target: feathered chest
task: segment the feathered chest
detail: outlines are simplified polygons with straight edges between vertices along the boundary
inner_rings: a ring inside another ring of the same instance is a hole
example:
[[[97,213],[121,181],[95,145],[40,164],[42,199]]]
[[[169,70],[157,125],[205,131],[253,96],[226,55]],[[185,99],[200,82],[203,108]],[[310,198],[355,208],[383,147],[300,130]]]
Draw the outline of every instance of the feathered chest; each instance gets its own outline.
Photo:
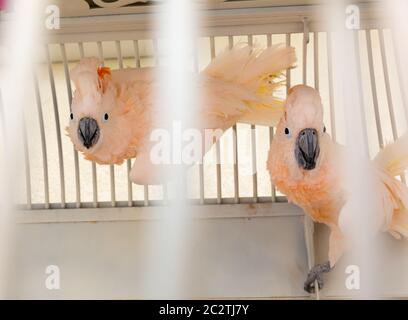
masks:
[[[268,165],[272,181],[281,192],[286,195],[289,201],[294,203],[301,207],[316,220],[322,222],[328,222],[337,218],[338,213],[344,203],[344,193],[340,183],[338,174],[328,159],[323,159],[315,169],[311,170],[302,170],[281,159],[270,159]]]

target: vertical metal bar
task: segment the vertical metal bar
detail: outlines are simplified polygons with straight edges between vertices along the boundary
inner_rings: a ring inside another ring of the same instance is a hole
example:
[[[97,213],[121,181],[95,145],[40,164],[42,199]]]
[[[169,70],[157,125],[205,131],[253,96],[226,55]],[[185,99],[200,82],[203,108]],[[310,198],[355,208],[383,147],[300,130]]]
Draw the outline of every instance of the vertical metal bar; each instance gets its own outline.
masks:
[[[198,165],[199,169],[199,188],[200,200],[200,204],[204,204],[204,193],[200,191],[204,189],[203,176],[201,176],[201,173],[203,173],[203,168],[202,168],[204,160],[205,146],[205,129],[201,130],[201,157],[200,157]],[[198,75],[200,70],[199,69],[198,43],[198,38],[195,42],[194,40],[193,49],[193,68],[194,72]],[[188,170],[185,170],[185,180],[186,182],[184,186],[183,193],[183,195],[184,193],[187,200],[188,198],[188,183],[187,185]]]
[[[219,138],[217,138],[216,143],[216,174],[217,194],[217,204],[220,204],[222,201],[222,187],[221,178],[222,180],[221,171],[221,159],[220,142]]]
[[[239,187],[238,160],[238,150],[237,143],[238,145],[237,132],[237,124],[233,125],[233,146],[234,176],[234,199],[235,203],[239,203]]]
[[[219,205],[222,201],[222,197],[221,172],[221,164],[220,147],[220,143],[219,139],[217,139],[216,144],[216,175],[217,195],[217,202]],[[210,47],[211,59],[215,59],[215,42],[214,37],[210,37]]]
[[[272,34],[268,34],[266,35],[267,37],[267,47],[271,47],[272,43]]]
[[[49,49],[48,45],[45,45],[46,59],[47,60],[48,70],[51,88],[53,105],[54,111],[54,116],[56,128],[59,165],[60,180],[61,194],[61,207],[64,208],[66,203],[65,202],[65,189],[64,168],[62,148],[61,133],[59,117],[58,103],[57,100],[55,82],[50,56]]]
[[[291,86],[291,71],[292,70],[288,69],[286,71],[286,93],[288,94],[289,91]],[[286,35],[286,45],[289,46],[291,45],[291,34],[289,33],[287,34]]]
[[[68,68],[68,64],[66,54],[66,50],[65,45],[66,44],[62,43],[60,45],[60,49],[63,61],[65,76],[67,88],[67,91],[69,103],[69,109],[71,112],[72,96],[72,91],[69,72]],[[76,194],[76,204],[77,208],[79,208],[81,204],[80,188],[80,184],[79,167],[78,152],[73,145],[74,159],[75,172]]]
[[[319,48],[318,43],[318,32],[314,32],[313,40],[314,60],[314,86],[316,90],[319,90],[319,65],[318,52]]]
[[[123,62],[122,55],[121,44],[119,40],[116,40],[115,43],[116,52],[118,63],[119,68],[122,69],[123,67]]]
[[[382,148],[384,147],[384,143],[383,138],[380,118],[377,93],[375,76],[374,71],[374,67],[372,50],[372,46],[371,35],[370,30],[366,30],[366,42],[368,58],[369,65],[370,77],[371,86],[373,102],[375,117],[377,132],[378,137],[379,147]]]
[[[160,55],[158,43],[158,39],[154,39],[153,42],[153,46],[154,58],[155,66],[158,67],[160,66]],[[165,206],[168,202],[168,187],[167,182],[165,182],[162,184],[163,196],[163,203]]]
[[[92,161],[91,163],[92,175],[93,196],[93,206],[95,209],[98,205],[97,183],[97,176],[96,167],[96,163]],[[85,55],[84,53],[84,49],[82,41],[78,43],[79,48],[80,58],[83,59]]]
[[[84,50],[83,43],[81,42],[78,43],[80,58],[83,59],[85,55],[84,52]]]
[[[401,90],[400,90],[402,102],[403,103],[404,111],[405,121],[408,121],[408,100],[406,88],[405,83],[405,74],[401,73],[400,53],[399,49],[396,45],[393,33],[391,31],[391,39],[395,54],[394,54],[397,67],[397,71],[398,81],[400,85]],[[406,185],[406,180],[405,175],[402,175],[401,177],[402,183],[403,181]]]
[[[110,170],[110,179],[111,199],[111,206],[114,207],[116,206],[116,200],[115,181],[115,176],[114,165],[111,165],[109,166]],[[102,65],[104,65],[104,58],[102,42],[98,40],[97,44],[98,50],[98,54],[99,58],[101,61]]]
[[[303,37],[303,42],[302,51],[303,55],[302,56],[303,60],[302,62],[303,64],[302,81],[305,86],[307,83],[307,46],[310,40],[309,33],[308,23],[307,18],[304,18],[303,21],[304,28]]]
[[[111,165],[109,166],[110,170],[110,176],[111,194],[111,206],[114,207],[116,206],[116,200],[115,183],[115,176],[114,165]]]
[[[258,186],[257,167],[256,146],[256,126],[252,123],[250,127],[251,131],[251,143],[252,163],[252,175],[253,195],[253,202],[257,202],[258,200]],[[253,47],[253,37],[252,35],[248,35],[248,44]]]
[[[101,41],[97,41],[98,55],[98,56],[101,61],[102,65],[104,65],[104,61],[103,50],[102,42]]]
[[[401,73],[400,53],[399,49],[396,45],[394,37],[392,31],[391,34],[391,39],[395,54],[394,54],[397,67],[397,71],[398,81],[400,85],[401,91],[400,89],[401,97],[404,109],[405,121],[408,121],[408,102],[406,89],[405,82],[405,75]],[[406,179],[405,175],[401,175],[401,180],[405,185],[406,183]]]
[[[395,59],[397,67],[396,70],[397,68],[398,81],[400,85],[401,91],[400,91],[404,109],[405,120],[408,121],[408,92],[405,90],[407,89],[405,85],[405,73],[402,73],[403,68],[401,68],[401,59],[400,54],[401,54],[400,50],[395,41],[393,32],[392,34],[391,32],[391,38],[395,54]]]
[[[274,184],[271,180],[271,201],[274,202],[276,201],[276,189]],[[271,148],[272,141],[274,137],[274,131],[273,127],[269,127],[269,144],[270,144],[269,148]]]
[[[304,224],[305,240],[307,249],[308,261],[309,268],[313,268],[315,261],[315,253],[313,240],[314,226],[312,219],[309,216],[305,215],[304,219]],[[310,39],[309,27],[307,18],[303,18],[303,25],[304,26],[303,33],[303,44],[302,48],[303,56],[303,65],[302,74],[303,84],[307,84],[307,50]],[[315,281],[315,298],[319,300],[319,290],[317,281]]]
[[[144,185],[144,206],[148,206],[149,204],[149,194],[148,185]]]
[[[138,40],[134,40],[133,42],[134,50],[134,55],[136,68],[140,68],[141,66],[139,49],[139,45]],[[149,194],[148,185],[145,184],[143,187],[144,189],[144,205],[147,206],[149,205]]]
[[[312,219],[307,215],[305,215],[304,218],[304,236],[307,254],[307,261],[309,268],[313,267],[315,263],[314,237],[314,223]],[[320,292],[317,281],[316,280],[314,284],[315,288],[315,298],[316,300],[320,300]]]
[[[238,162],[238,151],[237,126],[236,124],[232,126],[233,140],[233,151],[234,171],[234,201],[235,203],[239,203],[239,183]],[[234,44],[233,41],[233,36],[228,36],[228,43],[229,49],[232,49]]]
[[[26,127],[27,126],[23,125],[23,137],[24,157],[25,172],[26,192],[27,209],[31,209],[32,205],[31,183],[31,175],[30,171],[29,154],[27,140],[27,134]]]
[[[271,201],[274,202],[276,201],[276,189],[271,179]],[[269,127],[269,149],[270,149],[274,135],[274,131],[273,127]],[[268,34],[267,37],[267,46],[270,47],[272,46],[272,34]],[[287,46],[289,45],[287,44],[286,44]]]
[[[134,55],[136,68],[140,68],[141,66],[140,60],[139,47],[138,40],[134,40],[133,42],[134,50]]]
[[[286,71],[286,92],[287,96],[291,87],[291,71],[292,70],[288,69]],[[291,34],[289,33],[287,34],[286,35],[286,46],[291,46]],[[277,189],[275,188],[274,188],[275,190]]]
[[[45,136],[44,121],[42,109],[42,104],[41,99],[38,82],[36,75],[34,70],[33,76],[34,90],[36,98],[37,111],[40,130],[41,145],[42,155],[43,170],[44,186],[44,201],[45,207],[47,210],[50,206],[49,199],[49,185],[48,170],[47,153],[47,149]]]
[[[251,46],[253,45],[253,36],[254,35],[251,34],[247,35],[248,39],[248,45]]]
[[[362,121],[361,125],[363,129],[364,137],[363,135],[364,141],[364,153],[367,157],[369,156],[368,143],[368,136],[366,123],[365,119],[364,104],[363,93],[362,80],[362,76],[360,66],[361,66],[360,51],[360,43],[358,35],[358,31],[355,31],[353,35],[354,39],[356,65],[360,67],[356,70],[357,78],[357,82],[359,87],[358,90],[359,94],[360,106],[359,110]]]
[[[392,129],[393,137],[394,142],[398,137],[398,133],[396,123],[394,108],[391,91],[390,84],[389,74],[388,69],[386,53],[385,49],[383,29],[378,29],[379,34],[380,46],[381,55],[384,77],[386,90],[387,102],[388,106],[391,125]],[[406,183],[404,174],[400,176],[402,183]]]
[[[128,205],[130,208],[133,204],[133,198],[132,183],[130,179],[131,161],[130,159],[127,159],[126,164],[127,162],[127,174],[128,194]],[[116,50],[119,67],[121,70],[123,67],[123,62],[121,46],[120,41],[117,40],[115,43],[116,45]]]
[[[204,128],[201,132],[201,155],[200,162],[198,165],[199,184],[200,188],[200,204],[204,204],[205,200],[204,179],[204,159],[205,153],[204,155],[205,149],[205,138],[204,140],[205,135],[205,131]],[[195,70],[198,74],[198,61],[194,61],[196,62],[195,66]],[[214,38],[210,37],[210,45],[211,43],[211,38],[213,41],[213,46],[214,44]],[[212,52],[211,54],[211,59],[213,59]],[[194,56],[196,57],[196,53]]]
[[[257,175],[257,170],[256,143],[256,129],[255,125],[251,124],[251,137],[252,157],[252,174],[253,194],[253,202],[258,202],[258,187],[257,180],[258,182]]]
[[[393,136],[394,141],[398,138],[398,134],[396,124],[395,115],[392,97],[391,92],[389,76],[387,61],[384,42],[384,37],[383,30],[379,28],[378,32],[379,32],[380,47],[383,69],[384,76],[386,91],[387,101],[388,105],[391,124]]]
[[[333,75],[332,54],[332,50],[331,35],[330,31],[327,31],[327,54],[328,68],[328,72],[329,80],[328,78],[329,85],[329,89],[330,111],[330,116],[331,134],[333,141],[336,141],[336,132],[335,113],[334,104]]]
[[[229,37],[228,35],[228,45],[229,49],[232,49],[234,44],[233,37],[231,34]]]

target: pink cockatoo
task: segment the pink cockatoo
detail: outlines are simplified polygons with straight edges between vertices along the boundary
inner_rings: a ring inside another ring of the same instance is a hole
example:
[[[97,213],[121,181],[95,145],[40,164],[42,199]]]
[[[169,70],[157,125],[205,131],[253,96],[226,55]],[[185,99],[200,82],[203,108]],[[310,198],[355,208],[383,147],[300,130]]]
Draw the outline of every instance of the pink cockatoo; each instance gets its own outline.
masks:
[[[76,89],[73,98],[69,125],[66,130],[76,149],[84,154],[86,159],[102,164],[121,164],[125,159],[136,158],[129,176],[133,182],[141,184],[162,184],[160,171],[150,158],[151,143],[149,139],[151,132],[162,125],[157,119],[157,101],[158,81],[155,68],[151,68],[111,70],[101,66],[101,61],[95,58],[82,59],[70,73]],[[198,90],[203,98],[196,115],[197,121],[191,125],[199,129],[218,129],[225,130],[239,122],[248,122],[256,124],[275,124],[283,111],[283,102],[272,94],[283,83],[279,78],[284,70],[293,66],[296,60],[294,48],[276,45],[263,50],[247,46],[237,46],[217,56],[199,75]]]
[[[328,262],[317,265],[310,270],[304,286],[306,291],[313,292],[316,280],[320,288],[323,286],[322,273],[330,271],[341,256],[345,248],[345,242],[343,216],[348,193],[344,176],[345,153],[347,148],[332,141],[323,124],[323,109],[319,93],[313,88],[302,85],[298,85],[291,89],[285,104],[285,111],[277,127],[276,134],[271,145],[267,166],[272,180],[279,190],[287,196],[288,200],[298,205],[315,221],[326,224],[330,229]],[[368,172],[373,178],[374,189],[377,193],[373,200],[380,210],[380,216],[378,220],[378,228],[391,234],[397,238],[408,237],[408,187],[395,177],[404,174],[404,170],[408,167],[408,133],[395,142],[387,146],[380,151],[373,161],[367,163]]]

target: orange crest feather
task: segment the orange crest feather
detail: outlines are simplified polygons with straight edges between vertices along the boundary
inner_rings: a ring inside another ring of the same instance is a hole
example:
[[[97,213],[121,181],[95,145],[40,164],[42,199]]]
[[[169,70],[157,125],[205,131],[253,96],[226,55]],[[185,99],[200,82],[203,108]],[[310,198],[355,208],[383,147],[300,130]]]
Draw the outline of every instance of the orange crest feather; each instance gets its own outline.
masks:
[[[111,75],[111,69],[108,67],[98,67],[97,72],[100,79],[103,80],[104,76],[107,75]]]
[[[98,77],[99,88],[103,91],[101,92],[105,92],[107,86],[107,82],[105,81],[104,80],[105,76],[111,76],[111,69],[108,67],[98,67],[97,71]]]

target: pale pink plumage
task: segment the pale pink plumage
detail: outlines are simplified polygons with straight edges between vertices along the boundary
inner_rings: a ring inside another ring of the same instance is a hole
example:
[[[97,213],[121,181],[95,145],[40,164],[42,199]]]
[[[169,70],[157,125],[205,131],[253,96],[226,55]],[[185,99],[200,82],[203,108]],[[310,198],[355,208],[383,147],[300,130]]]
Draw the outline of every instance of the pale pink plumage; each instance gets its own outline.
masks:
[[[344,251],[344,236],[339,221],[342,209],[347,201],[347,194],[342,176],[344,160],[344,147],[334,143],[324,130],[322,105],[318,92],[312,88],[302,85],[292,88],[285,105],[285,113],[278,125],[270,150],[267,166],[273,182],[281,192],[287,195],[288,200],[298,205],[316,221],[328,225],[331,230],[329,249],[329,259],[331,267],[335,264]],[[406,134],[394,143],[382,149],[372,163],[367,163],[367,168],[374,178],[375,190],[378,192],[374,200],[381,207],[382,213],[379,223],[379,228],[390,233],[397,238],[408,237],[408,188],[394,177],[403,173],[408,166],[408,135]],[[306,128],[313,128],[317,130],[320,149],[320,153],[315,170],[310,170],[301,169],[295,159],[294,152],[296,138],[300,131]],[[284,133],[285,128],[289,128],[291,132],[290,137]]]
[[[102,164],[120,163],[129,158],[136,157],[130,176],[135,183],[160,183],[159,171],[150,161],[148,154],[150,146],[149,135],[153,129],[161,126],[157,119],[155,110],[157,91],[156,71],[152,68],[112,70],[100,67],[101,63],[98,59],[91,58],[82,60],[72,71],[71,76],[76,88],[72,104],[73,119],[67,129],[68,134],[77,150],[84,153],[85,158]],[[239,121],[273,125],[277,123],[283,110],[281,101],[273,96],[274,90],[282,84],[278,79],[283,70],[293,66],[296,59],[294,49],[290,47],[274,46],[263,50],[259,50],[249,46],[238,46],[221,54],[211,62],[209,66],[201,72],[198,84],[202,99],[194,126],[198,129],[227,129]],[[91,117],[97,121],[101,132],[98,142],[91,148],[85,148],[78,137],[78,120],[84,117]],[[103,121],[104,113],[109,113],[109,121]]]

